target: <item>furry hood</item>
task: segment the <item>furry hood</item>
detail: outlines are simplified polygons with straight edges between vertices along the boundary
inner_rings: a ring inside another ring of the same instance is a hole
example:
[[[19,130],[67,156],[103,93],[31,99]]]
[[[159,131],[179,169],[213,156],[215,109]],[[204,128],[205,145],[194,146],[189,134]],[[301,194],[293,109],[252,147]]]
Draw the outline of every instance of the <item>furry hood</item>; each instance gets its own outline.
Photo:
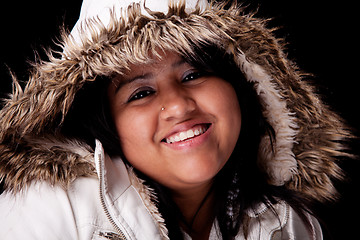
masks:
[[[59,132],[70,108],[78,92],[85,83],[93,81],[99,76],[110,76],[115,73],[120,74],[132,63],[146,63],[149,59],[149,54],[156,54],[155,49],[172,50],[182,54],[193,54],[193,44],[199,45],[207,43],[219,46],[232,55],[235,62],[248,81],[252,82],[262,104],[264,117],[273,128],[275,133],[274,147],[267,136],[261,140],[259,152],[259,165],[267,175],[271,185],[284,185],[299,192],[309,199],[322,201],[334,198],[335,190],[331,180],[341,178],[342,173],[336,162],[341,156],[349,156],[343,143],[351,136],[341,118],[322,103],[312,87],[306,80],[306,74],[301,73],[294,64],[286,58],[281,41],[275,38],[272,30],[266,28],[266,20],[256,18],[251,14],[245,14],[242,8],[236,5],[229,7],[220,4],[209,4],[205,1],[149,1],[131,4],[127,1],[123,1],[121,6],[111,5],[115,1],[84,1],[79,21],[70,35],[65,32],[62,37],[62,50],[60,59],[49,52],[49,60],[36,64],[25,89],[21,89],[15,78],[13,92],[0,113],[0,177],[4,182],[6,190],[19,191],[35,180],[43,180],[66,186],[79,176],[90,176],[95,174],[92,151],[86,144],[61,137]],[[102,8],[96,5],[103,2]]]

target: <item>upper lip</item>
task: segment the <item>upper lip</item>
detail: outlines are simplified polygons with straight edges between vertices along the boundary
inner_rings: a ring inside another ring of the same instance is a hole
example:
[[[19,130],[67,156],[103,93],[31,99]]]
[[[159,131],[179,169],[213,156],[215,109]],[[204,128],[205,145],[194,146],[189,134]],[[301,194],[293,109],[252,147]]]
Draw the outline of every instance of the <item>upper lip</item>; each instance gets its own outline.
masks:
[[[187,120],[177,124],[168,131],[165,136],[160,139],[160,141],[165,141],[166,139],[167,138],[177,133],[189,130],[190,129],[197,125],[205,124],[208,125],[212,123],[210,122],[205,120],[199,119],[193,119],[191,120]]]

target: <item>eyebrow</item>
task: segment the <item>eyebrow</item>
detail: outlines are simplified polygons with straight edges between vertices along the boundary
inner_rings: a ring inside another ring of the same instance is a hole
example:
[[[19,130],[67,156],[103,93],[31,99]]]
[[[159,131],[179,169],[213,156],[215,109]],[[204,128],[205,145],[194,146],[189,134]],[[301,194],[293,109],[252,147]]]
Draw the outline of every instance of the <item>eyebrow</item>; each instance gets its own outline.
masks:
[[[151,73],[147,73],[145,74],[141,74],[131,78],[127,79],[123,79],[119,81],[118,82],[118,86],[117,84],[115,92],[117,92],[124,86],[131,83],[139,80],[143,80],[151,78],[154,75]]]
[[[122,87],[135,81],[142,80],[151,79],[149,78],[153,77],[153,73],[144,73],[146,74],[135,75],[137,76],[127,79],[123,79],[119,81],[118,82],[118,86],[117,84],[115,92],[118,92]],[[171,66],[173,69],[181,66],[182,65],[187,63],[185,59],[183,58],[182,58],[178,61],[174,62]]]
[[[175,68],[187,63],[187,61],[183,58],[182,57],[179,61],[175,62],[170,66],[173,68]]]

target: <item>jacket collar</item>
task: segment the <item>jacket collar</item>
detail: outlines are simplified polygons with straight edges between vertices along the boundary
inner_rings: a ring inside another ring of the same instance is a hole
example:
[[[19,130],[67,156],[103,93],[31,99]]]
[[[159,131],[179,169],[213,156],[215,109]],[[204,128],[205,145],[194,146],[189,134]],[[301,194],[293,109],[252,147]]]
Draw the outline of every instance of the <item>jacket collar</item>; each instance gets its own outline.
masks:
[[[106,193],[111,199],[113,202],[117,199],[131,186],[131,182],[128,174],[127,169],[124,163],[120,158],[116,158],[112,159],[106,154],[105,154],[104,150],[100,141],[96,140],[96,146],[94,155],[95,163],[97,174],[101,184],[104,189],[104,193]]]
[[[94,158],[99,181],[99,191],[101,204],[103,209],[109,220],[120,236],[123,236],[127,239],[168,239],[167,234],[168,232],[163,219],[154,202],[157,198],[150,188],[143,184],[144,181],[138,178],[131,168],[128,168],[124,163],[121,158],[115,158],[111,159],[105,152],[100,141],[96,140],[96,145]]]

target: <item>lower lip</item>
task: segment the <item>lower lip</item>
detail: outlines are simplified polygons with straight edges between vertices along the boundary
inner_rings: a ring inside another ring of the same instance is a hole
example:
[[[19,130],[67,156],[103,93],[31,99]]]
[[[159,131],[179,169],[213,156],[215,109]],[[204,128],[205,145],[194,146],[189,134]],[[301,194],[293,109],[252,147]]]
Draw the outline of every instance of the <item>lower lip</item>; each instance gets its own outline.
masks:
[[[202,134],[187,140],[178,142],[170,143],[163,142],[166,146],[171,148],[175,150],[185,150],[194,148],[199,146],[203,144],[209,137],[212,129],[212,125],[210,125],[208,129]]]

